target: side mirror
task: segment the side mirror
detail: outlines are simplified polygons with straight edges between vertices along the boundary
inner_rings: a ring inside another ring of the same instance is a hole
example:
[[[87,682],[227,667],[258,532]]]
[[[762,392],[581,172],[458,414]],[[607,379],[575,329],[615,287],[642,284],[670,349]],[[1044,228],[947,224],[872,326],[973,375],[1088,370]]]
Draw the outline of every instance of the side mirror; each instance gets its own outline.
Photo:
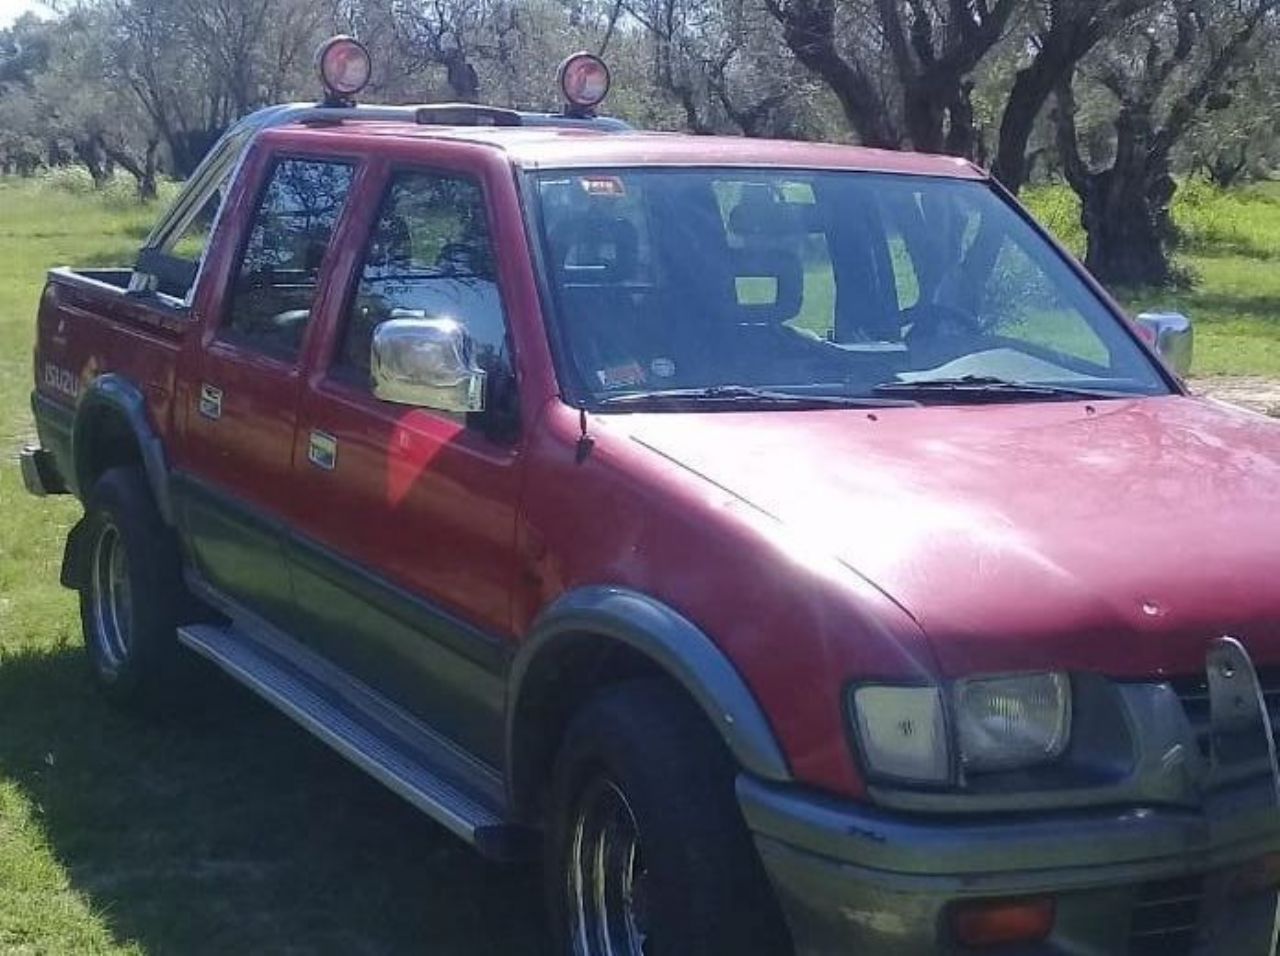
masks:
[[[1138,328],[1171,368],[1180,376],[1188,375],[1191,368],[1194,350],[1194,330],[1192,322],[1187,316],[1177,313],[1142,313],[1135,319]]]
[[[464,326],[453,318],[393,318],[379,324],[374,331],[371,350],[371,373],[374,395],[384,401],[455,413],[483,411],[485,372],[476,365],[473,342]]]

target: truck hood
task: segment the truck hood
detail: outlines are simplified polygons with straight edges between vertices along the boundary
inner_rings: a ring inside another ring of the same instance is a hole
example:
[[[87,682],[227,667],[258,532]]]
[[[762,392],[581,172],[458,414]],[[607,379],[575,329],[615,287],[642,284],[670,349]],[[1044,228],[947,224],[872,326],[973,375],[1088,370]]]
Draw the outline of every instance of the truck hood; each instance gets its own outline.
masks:
[[[765,512],[890,595],[928,634],[944,675],[1041,668],[1097,670],[1119,676],[1177,675],[1202,671],[1206,642],[1227,632],[1241,638],[1259,663],[1280,662],[1280,422],[1207,400],[1171,396],[1129,400],[882,409],[638,415],[616,420],[636,441]]]

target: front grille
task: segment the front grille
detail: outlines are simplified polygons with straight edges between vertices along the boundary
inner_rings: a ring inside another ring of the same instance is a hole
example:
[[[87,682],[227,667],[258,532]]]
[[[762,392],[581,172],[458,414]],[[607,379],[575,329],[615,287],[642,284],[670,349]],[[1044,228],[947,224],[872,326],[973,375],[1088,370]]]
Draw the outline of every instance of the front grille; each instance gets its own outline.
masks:
[[[1129,956],[1185,956],[1192,952],[1198,932],[1204,888],[1202,877],[1187,877],[1143,884],[1139,886],[1132,917],[1129,945]]]
[[[1202,674],[1192,677],[1175,679],[1170,682],[1181,703],[1195,733],[1202,753],[1207,757],[1209,752],[1209,734],[1210,710],[1207,677]],[[1258,676],[1273,729],[1280,733],[1280,667],[1259,668]]]

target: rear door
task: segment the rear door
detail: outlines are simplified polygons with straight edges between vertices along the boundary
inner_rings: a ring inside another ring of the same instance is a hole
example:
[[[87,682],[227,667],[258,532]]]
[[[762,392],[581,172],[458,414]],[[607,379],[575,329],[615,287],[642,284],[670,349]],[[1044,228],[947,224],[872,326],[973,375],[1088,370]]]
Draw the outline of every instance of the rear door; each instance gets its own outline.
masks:
[[[239,201],[250,206],[227,276],[210,278],[208,285],[217,290],[204,303],[203,339],[189,375],[181,495],[185,530],[199,571],[213,586],[276,621],[285,621],[292,602],[290,580],[282,549],[281,526],[292,491],[292,455],[302,377],[301,362],[320,278],[357,167],[351,160],[283,155],[257,155],[246,166],[247,183]]]
[[[291,555],[303,634],[341,666],[481,756],[498,759],[515,559],[514,539],[520,465],[510,341],[498,277],[497,242],[482,180],[446,166],[386,166],[368,193],[370,219],[346,289],[333,294],[332,340],[318,350],[315,370],[304,394],[294,456],[299,526]],[[380,402],[370,390],[370,347],[375,327],[390,318],[445,316],[465,324],[486,377],[485,411],[470,416]]]

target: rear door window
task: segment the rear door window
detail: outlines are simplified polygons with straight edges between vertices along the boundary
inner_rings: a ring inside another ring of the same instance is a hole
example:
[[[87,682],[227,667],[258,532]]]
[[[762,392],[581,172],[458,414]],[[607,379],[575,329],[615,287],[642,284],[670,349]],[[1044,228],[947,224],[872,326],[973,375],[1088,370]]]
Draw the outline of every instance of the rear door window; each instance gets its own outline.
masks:
[[[228,310],[219,336],[286,360],[297,356],[311,315],[322,265],[353,179],[354,167],[348,162],[286,159],[277,163],[260,197],[232,289]]]

